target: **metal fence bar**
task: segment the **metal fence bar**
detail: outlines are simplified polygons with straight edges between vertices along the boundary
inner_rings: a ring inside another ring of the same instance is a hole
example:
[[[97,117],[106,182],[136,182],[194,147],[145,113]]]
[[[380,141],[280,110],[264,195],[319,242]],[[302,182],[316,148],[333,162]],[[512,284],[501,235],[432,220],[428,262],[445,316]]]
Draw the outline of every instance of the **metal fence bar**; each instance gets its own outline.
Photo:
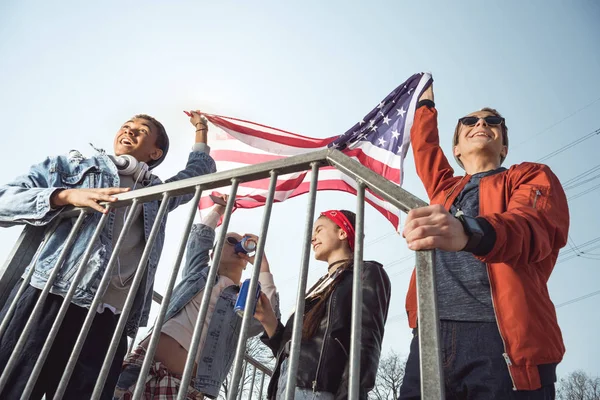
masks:
[[[272,376],[273,372],[273,371],[254,358],[248,354],[245,354],[244,360],[256,368],[260,371],[269,376]]]
[[[203,190],[219,188],[230,185],[233,179],[243,182],[253,181],[269,177],[272,170],[277,170],[280,175],[309,170],[311,162],[317,162],[322,165],[326,165],[326,158],[330,151],[328,150],[322,150],[313,152],[248,166],[214,173],[167,183],[123,193],[116,195],[119,201],[111,203],[114,207],[118,207],[125,203],[128,204],[135,198],[141,203],[153,200],[160,200],[163,192],[168,191],[173,197],[194,193],[195,186],[202,185]]]
[[[101,217],[91,239],[86,248],[79,265],[81,266],[73,278],[71,285],[64,298],[63,302],[50,331],[37,361],[24,389],[21,399],[24,400],[28,399],[34,388],[39,375],[52,346],[52,344],[60,329],[63,320],[71,304],[71,300],[74,295],[80,281],[87,270],[83,267],[87,265],[95,244],[99,237],[102,230],[108,219],[109,214],[105,213]]]
[[[21,278],[28,265],[34,265],[38,257],[41,246],[40,244],[45,242],[54,230],[58,224],[58,217],[48,226],[38,226],[26,225],[13,247],[0,271],[0,310],[4,307],[6,300],[17,283]]]
[[[238,400],[241,400],[242,398],[244,388],[245,384],[245,379],[247,371],[248,363],[246,362],[244,362],[243,372],[242,374],[242,378],[240,382],[240,387],[239,391]]]
[[[357,190],[357,206],[356,211],[355,234],[354,264],[353,273],[352,300],[351,335],[349,379],[349,400],[358,400],[360,396],[360,360],[362,325],[362,310],[363,306],[362,285],[363,257],[364,217],[365,183],[359,180]]]
[[[39,296],[33,309],[14,349],[0,378],[0,394],[6,385],[21,353],[29,334],[42,310],[44,302],[48,295],[62,264],[65,260],[74,241],[77,233],[85,218],[86,211],[81,211],[66,240],[63,249],[60,254],[53,269],[48,278],[47,282]]]
[[[430,251],[416,251],[416,278],[418,305],[418,328],[420,363],[421,394],[424,399],[444,399],[443,371],[440,350],[441,349],[435,277],[434,262],[434,253]]]
[[[6,313],[0,325],[0,339],[4,334],[7,329],[18,303],[19,299],[29,284],[32,276],[35,271],[35,266],[39,258],[42,247],[46,241],[54,231],[58,223],[57,219],[49,229],[48,228],[39,245],[36,244],[36,239],[44,230],[38,227],[27,226],[22,232],[6,262],[3,273],[11,273],[10,277],[2,275],[4,293],[1,293],[3,301],[1,308],[25,270],[27,265],[31,266],[30,270],[21,284]]]
[[[150,253],[154,245],[165,215],[167,213],[170,195],[170,192],[164,192],[163,197],[140,260],[125,302],[122,310],[108,350],[93,391],[91,399],[96,400],[100,399],[108,375],[116,352],[122,337],[127,321],[141,282],[146,275],[147,264]],[[121,231],[121,236],[125,235],[129,232]]]
[[[251,381],[249,394],[248,399],[249,400],[251,400],[254,389],[254,386],[256,375],[257,370],[256,367],[253,367],[253,373]],[[246,363],[246,367],[248,365],[247,361]]]
[[[306,216],[300,275],[298,285],[291,346],[290,353],[288,360],[288,374],[286,382],[285,400],[293,400],[295,396],[296,381],[300,350],[300,344],[302,333],[308,273],[308,269],[310,258],[310,253],[316,197],[319,168],[319,164],[313,163],[308,203]]]
[[[161,305],[159,313],[154,326],[150,341],[146,350],[146,355],[140,371],[133,396],[133,400],[140,400],[144,393],[146,378],[153,363],[156,349],[159,341],[162,328],[178,273],[180,268],[181,263],[196,212],[202,190],[199,185],[191,202],[191,206],[187,217],[186,222],[176,258],[168,284],[164,296],[161,300]]]
[[[330,150],[327,156],[327,160],[339,170],[355,180],[359,180],[363,181],[370,191],[382,197],[382,198],[406,213],[415,208],[427,206],[428,204],[399,186],[371,170],[337,150]]]
[[[66,366],[53,400],[61,400],[66,390],[80,353],[97,312],[98,307],[102,300],[102,296],[110,282],[112,272],[124,240],[124,236],[122,233],[117,240],[103,276],[88,312],[73,349],[68,362]],[[121,232],[127,232],[134,221],[134,217],[140,204],[138,199],[134,199],[131,205],[131,208],[127,216]]]
[[[265,374],[263,371],[261,379],[259,395],[258,399],[261,400],[262,400],[263,390],[264,386]]]
[[[182,378],[180,388],[177,399],[180,400],[186,400],[187,394],[187,388],[191,381],[191,376],[193,372],[204,323],[207,315],[210,298],[215,282],[227,231],[229,224],[239,184],[239,180],[236,178],[231,179],[231,188],[219,236],[214,253],[212,264],[209,270],[200,308],[194,329]]]
[[[266,241],[271,212],[273,204],[278,175],[278,171],[272,170],[271,175],[268,193],[266,200],[261,229],[254,262],[254,266],[248,292],[245,310],[253,310],[255,306],[256,300],[255,296],[250,295],[250,293],[255,293],[258,285],[258,279]],[[240,380],[240,374],[246,348],[246,343],[248,331],[253,315],[249,312],[245,312],[243,317],[240,335],[238,339],[232,381],[232,389],[228,396],[228,400],[235,400]]]

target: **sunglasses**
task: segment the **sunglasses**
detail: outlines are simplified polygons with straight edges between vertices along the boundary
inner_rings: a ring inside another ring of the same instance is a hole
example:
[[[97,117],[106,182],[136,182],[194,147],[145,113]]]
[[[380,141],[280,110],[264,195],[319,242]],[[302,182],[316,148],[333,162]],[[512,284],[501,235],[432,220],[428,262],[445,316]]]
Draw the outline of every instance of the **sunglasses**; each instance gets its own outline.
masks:
[[[505,119],[501,117],[492,115],[493,116],[487,116],[482,118],[474,116],[469,116],[461,118],[458,121],[462,124],[466,126],[473,126],[481,119],[482,119],[489,125],[500,125],[504,123]]]
[[[226,240],[228,244],[236,246],[240,241],[239,241],[233,237],[226,237]]]

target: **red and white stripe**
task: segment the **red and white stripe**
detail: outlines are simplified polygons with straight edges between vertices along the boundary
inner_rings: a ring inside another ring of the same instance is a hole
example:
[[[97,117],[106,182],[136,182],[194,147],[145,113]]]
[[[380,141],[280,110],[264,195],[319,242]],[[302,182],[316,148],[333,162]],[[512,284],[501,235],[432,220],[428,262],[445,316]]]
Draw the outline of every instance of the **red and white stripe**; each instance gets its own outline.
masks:
[[[212,125],[209,130],[209,141],[211,148],[211,156],[215,159],[218,171],[222,171],[324,149],[336,137],[321,139],[303,136],[254,123],[233,118],[214,115],[205,115]],[[401,177],[401,157],[363,141],[356,146],[343,152],[393,182],[400,183]],[[309,192],[311,171],[296,173],[278,176],[274,201],[279,202]],[[236,208],[254,208],[265,204],[269,183],[268,178],[250,182],[244,182],[239,185],[236,201]],[[356,183],[334,167],[328,166],[320,168],[317,190],[336,190],[356,194]],[[367,190],[366,201],[378,210],[397,228],[399,220],[399,210]],[[202,196],[199,205],[201,212],[214,204],[207,193]],[[229,193],[229,188],[219,188],[210,193]]]

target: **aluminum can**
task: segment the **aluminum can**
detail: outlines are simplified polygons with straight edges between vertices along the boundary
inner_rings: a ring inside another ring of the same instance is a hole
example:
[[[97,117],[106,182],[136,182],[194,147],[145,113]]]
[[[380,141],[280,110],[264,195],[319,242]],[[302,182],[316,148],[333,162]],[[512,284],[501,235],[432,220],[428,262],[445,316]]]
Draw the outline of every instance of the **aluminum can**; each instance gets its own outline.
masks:
[[[240,241],[236,244],[234,249],[236,253],[241,253],[246,254],[254,252],[256,249],[256,242],[252,239],[248,237],[243,237],[241,241]]]
[[[234,311],[241,317],[243,317],[246,306],[248,295],[249,288],[250,284],[250,279],[246,279],[242,284],[234,307]],[[260,282],[257,282],[257,288],[255,296],[256,297],[256,301],[254,305],[254,309],[252,312],[253,316],[256,309],[256,305],[258,301],[261,289]]]

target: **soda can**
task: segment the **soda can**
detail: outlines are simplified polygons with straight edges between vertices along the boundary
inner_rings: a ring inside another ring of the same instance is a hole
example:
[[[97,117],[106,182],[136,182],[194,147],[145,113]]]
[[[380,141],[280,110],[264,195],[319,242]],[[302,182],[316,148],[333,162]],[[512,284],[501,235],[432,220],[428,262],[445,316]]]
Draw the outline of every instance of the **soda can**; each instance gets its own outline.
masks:
[[[235,245],[234,250],[236,253],[241,253],[246,254],[254,252],[256,248],[256,242],[252,239],[248,237],[243,237],[241,241],[240,241]]]
[[[250,285],[250,279],[246,279],[242,284],[234,307],[234,311],[241,317],[243,317],[247,301],[249,287]],[[256,305],[258,301],[261,289],[260,282],[257,282],[257,287],[255,296],[256,300],[252,314],[253,316],[256,309]]]

